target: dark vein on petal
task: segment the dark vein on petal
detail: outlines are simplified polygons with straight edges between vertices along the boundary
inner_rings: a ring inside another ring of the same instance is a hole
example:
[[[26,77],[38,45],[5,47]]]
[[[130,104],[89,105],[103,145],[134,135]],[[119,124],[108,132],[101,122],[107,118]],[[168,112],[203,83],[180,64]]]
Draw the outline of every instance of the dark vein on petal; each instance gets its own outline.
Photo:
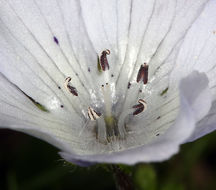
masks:
[[[58,46],[60,50],[61,53],[65,59],[67,64],[71,69],[74,74],[78,79],[79,80],[81,85],[80,85],[81,87],[83,83],[84,84],[86,83],[84,82],[83,82],[79,76],[79,75],[77,76],[76,74],[76,72],[73,67],[72,64],[70,64],[69,60],[65,53],[61,47],[62,46]],[[45,22],[49,29],[52,35],[53,37],[54,35],[54,34],[48,22],[43,13],[38,5],[35,1],[36,0],[33,0],[33,1],[38,9],[41,15],[41,16]],[[90,94],[89,89],[85,86],[87,85],[84,85],[84,88],[88,94]],[[84,96],[83,99],[84,100],[85,100]]]
[[[134,74],[134,70],[136,69],[134,69],[137,64],[137,56],[138,58],[140,51],[141,53],[141,49],[145,36],[145,35],[148,30],[149,25],[153,16],[156,4],[155,5],[155,0],[154,1],[154,2],[152,10],[149,18],[147,22],[146,28],[144,30],[141,41],[138,51],[137,55],[136,56],[136,60],[134,64],[133,65],[132,71],[133,69],[133,71],[129,77],[129,81],[131,81],[131,77],[132,78]],[[124,92],[125,95],[122,108],[123,110],[124,108],[124,106],[126,102],[126,98],[128,95],[128,90],[129,90],[126,85]],[[120,111],[122,112],[124,110]],[[126,52],[127,54],[127,51]]]
[[[46,115],[43,111],[44,116],[43,118],[40,114],[36,114],[36,112],[31,113],[31,112],[24,110],[24,109],[13,104],[9,104],[11,103],[5,101],[1,99],[0,98],[0,102],[4,103],[4,104],[8,105],[14,109],[18,109],[18,110],[31,116],[33,116],[37,118],[41,118],[42,120],[50,122],[55,124],[59,124],[61,126],[66,124],[63,122],[59,122],[61,121],[51,119],[47,119]],[[19,113],[18,111],[17,113]]]
[[[81,64],[76,54],[72,45],[71,39],[70,39],[68,31],[66,26],[63,12],[59,4],[59,2],[60,1],[56,0],[56,3],[58,7],[59,11],[61,15],[62,22],[64,26],[64,30],[67,37],[67,39],[69,43],[69,45],[70,47],[74,58],[78,64],[81,72],[83,76],[85,79],[85,84],[88,83],[87,87],[88,86],[91,86],[91,88],[94,88],[90,82],[89,84],[89,79],[86,78],[86,72],[82,69]],[[85,63],[84,63],[86,67],[87,67]]]
[[[41,133],[51,132],[52,134],[53,135],[59,138],[67,140],[69,142],[71,142],[72,139],[69,139],[65,137],[57,135],[60,133],[59,132],[67,134],[70,134],[68,130],[67,132],[65,129],[60,128],[52,127],[53,126],[49,124],[49,126],[46,125],[44,126],[45,130]],[[41,129],[39,129],[39,130],[35,128],[35,126],[38,126],[38,123],[32,121],[31,119],[31,121],[21,118],[23,119],[13,116],[15,115],[10,115],[3,112],[2,111],[1,115],[5,115],[7,117],[12,118],[21,122],[24,122],[26,124],[30,124],[34,125],[34,127],[34,128],[29,127],[27,128],[25,127],[23,128],[21,127],[17,129],[20,130],[18,129],[22,130],[34,130],[40,132],[41,132]],[[45,122],[49,122],[51,121],[46,121],[45,119]],[[47,130],[52,130],[50,131],[45,131]],[[8,106],[12,106],[10,105],[8,104]],[[79,143],[81,142],[76,141]],[[17,124],[18,126],[20,125],[18,124]],[[17,109],[16,107],[15,109]],[[55,122],[54,124],[56,124]],[[57,131],[58,133],[56,133]],[[74,142],[76,142],[75,140]]]
[[[0,77],[1,75],[9,84],[10,82],[10,85],[20,92],[21,92],[24,96],[25,92],[21,90],[18,86],[7,78],[4,74],[0,73]],[[21,99],[17,98],[14,94],[15,93],[10,94],[12,93],[7,93],[8,97],[9,96],[17,102],[18,102],[22,105],[23,105],[23,101],[22,103]],[[24,109],[25,107],[29,109],[29,111],[33,111],[32,110],[33,107],[29,107],[29,106],[28,102],[26,105],[25,103]],[[52,120],[52,121],[56,121],[58,122],[59,120],[53,119]],[[43,113],[45,117],[46,118],[47,118],[47,114],[45,114]],[[63,122],[60,124],[64,124]],[[37,110],[38,112],[40,111],[38,110]],[[64,121],[62,120],[60,120],[60,121]],[[41,115],[40,117],[42,118]],[[50,115],[50,112],[49,113]]]
[[[126,56],[129,46],[129,38],[131,31],[130,33],[131,27],[131,23],[133,8],[133,0],[131,0],[130,9],[130,17],[128,27],[127,39],[127,43],[126,52],[125,52],[123,64],[120,66],[119,71],[119,73],[115,76],[117,76],[116,79],[115,85],[117,86],[119,79],[121,75],[122,69],[124,67]]]
[[[101,9],[102,11],[102,6],[99,0],[98,3],[99,7],[100,5],[100,10],[101,20],[100,18],[102,25],[102,26],[106,40],[109,44],[111,52],[115,52],[114,49],[114,48],[109,40],[107,32],[105,29],[105,27],[104,27],[106,23],[104,20],[104,19]]]
[[[8,3],[10,7],[14,12],[17,17],[23,25],[24,27],[25,25],[25,27],[29,33],[38,45],[43,51],[47,56],[53,64],[55,67],[59,72],[63,78],[66,78],[64,74],[63,73],[56,64],[54,60],[51,58],[43,47],[38,41],[34,35],[28,28],[24,23],[21,18],[17,14],[13,8],[9,3],[8,1]],[[75,112],[80,115],[80,113],[77,109],[77,107],[76,107],[69,101],[71,104]],[[81,114],[82,116],[82,113]]]
[[[179,43],[179,42],[183,40],[194,23],[198,18],[198,16],[202,13],[202,9],[198,14],[197,12],[197,17],[194,19],[193,19],[191,23],[187,28],[184,33],[176,42],[173,46],[171,50],[170,50],[168,54],[164,59],[165,60],[170,56],[175,48]],[[154,75],[158,69],[158,68],[162,66],[167,62],[163,61],[155,70],[153,73],[153,77]],[[191,6],[188,7],[188,10],[190,10],[190,9],[193,5],[192,3]],[[182,11],[185,11],[186,14],[188,12],[183,9]],[[160,48],[159,46],[158,49]],[[165,38],[164,39],[165,41]]]
[[[59,86],[55,81],[43,67],[33,54],[25,47],[23,43],[18,40],[12,33],[8,27],[4,24],[6,29],[7,29],[11,36],[23,47],[36,62],[36,64],[46,73],[49,78],[55,85],[56,87]],[[58,96],[53,89],[49,87],[49,85],[45,83],[45,81],[39,76],[41,75],[38,75],[41,79],[45,85],[46,86],[53,92],[53,94],[61,100],[61,97]],[[78,113],[74,108],[73,104],[72,103],[69,99],[65,94],[65,93],[61,91],[61,93],[65,96],[66,100],[70,103],[73,109],[74,110]],[[3,21],[1,19],[0,17],[0,19],[3,24]],[[26,66],[30,67],[28,65],[28,64]]]

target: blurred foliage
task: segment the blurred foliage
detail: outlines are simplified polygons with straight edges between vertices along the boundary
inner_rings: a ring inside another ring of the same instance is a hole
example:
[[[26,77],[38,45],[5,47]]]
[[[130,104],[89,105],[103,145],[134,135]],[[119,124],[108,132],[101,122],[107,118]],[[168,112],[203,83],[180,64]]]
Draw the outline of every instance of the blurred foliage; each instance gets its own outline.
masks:
[[[115,180],[112,174],[112,167],[109,165],[101,164],[86,168],[79,167],[65,162],[57,155],[58,150],[50,145],[37,139],[24,134],[8,130],[0,130],[0,190],[69,190],[73,189],[78,190],[86,189],[103,190],[111,190],[115,189]],[[216,187],[216,133],[214,132],[194,142],[186,144],[182,146],[180,152],[169,160],[161,163],[145,164],[139,164],[132,166],[118,165],[119,169],[132,179],[136,190],[214,190]]]
[[[154,168],[151,165],[139,164],[135,167],[134,173],[133,171],[133,176],[134,184],[137,189],[155,190],[156,190],[157,181],[156,176],[156,172]]]

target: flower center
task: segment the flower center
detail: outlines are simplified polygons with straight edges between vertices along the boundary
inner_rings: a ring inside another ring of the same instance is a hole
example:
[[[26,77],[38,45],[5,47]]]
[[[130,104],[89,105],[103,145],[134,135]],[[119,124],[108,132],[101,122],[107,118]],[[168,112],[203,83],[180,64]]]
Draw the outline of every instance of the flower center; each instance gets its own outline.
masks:
[[[88,114],[85,114],[86,122],[84,127],[81,132],[81,136],[86,127],[88,129],[93,127],[96,138],[99,142],[104,144],[113,143],[120,140],[124,140],[128,135],[127,125],[130,121],[130,119],[142,114],[147,108],[147,102],[143,99],[137,99],[137,103],[133,106],[125,107],[124,101],[127,101],[123,98],[122,100],[123,110],[120,114],[115,106],[119,103],[117,102],[113,102],[113,97],[117,96],[112,89],[111,84],[107,83],[101,85],[100,89],[101,98],[102,106],[97,107],[96,105],[89,106],[85,109]],[[109,72],[110,66],[108,60],[107,55],[110,55],[110,50],[106,49],[101,54],[98,58],[98,70],[103,76],[106,82],[110,80],[109,76],[112,76]],[[141,65],[137,75],[136,86],[137,84],[139,93],[140,91],[140,87],[147,84],[148,80],[148,65],[145,63]],[[78,92],[76,88],[70,83],[72,78],[68,77],[65,80],[65,87],[73,96],[78,96]],[[129,82],[128,89],[129,89],[131,84]]]

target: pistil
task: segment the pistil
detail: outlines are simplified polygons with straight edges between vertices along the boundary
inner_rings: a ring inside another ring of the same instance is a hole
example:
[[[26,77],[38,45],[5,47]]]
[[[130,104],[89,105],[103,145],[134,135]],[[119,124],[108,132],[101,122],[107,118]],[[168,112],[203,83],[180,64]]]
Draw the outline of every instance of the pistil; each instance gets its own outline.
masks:
[[[102,92],[104,99],[105,115],[107,117],[111,117],[112,115],[112,102],[111,91],[110,86],[107,82],[105,86],[103,84],[101,88],[102,90]]]

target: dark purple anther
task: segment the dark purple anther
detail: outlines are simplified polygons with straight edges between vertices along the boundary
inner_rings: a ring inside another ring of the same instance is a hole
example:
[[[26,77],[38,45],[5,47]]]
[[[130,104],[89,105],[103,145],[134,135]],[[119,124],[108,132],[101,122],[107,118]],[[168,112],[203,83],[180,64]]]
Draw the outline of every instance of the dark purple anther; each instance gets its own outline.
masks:
[[[137,79],[137,83],[141,81],[142,80],[145,85],[148,81],[148,66],[145,62],[144,65],[141,65],[139,71],[138,72]]]
[[[142,104],[139,104],[135,105],[132,107],[136,109],[133,113],[133,115],[137,115],[143,111],[144,109],[144,105]]]
[[[106,50],[101,53],[100,60],[100,64],[101,68],[103,71],[108,70],[109,70],[109,66],[107,58],[107,54],[108,56],[110,54],[110,50],[106,49],[108,50]]]
[[[66,89],[75,96],[78,96],[78,92],[77,92],[76,88],[70,85],[71,78],[69,77],[68,76],[65,80],[65,83],[64,84]]]
[[[68,88],[71,93],[75,96],[79,96],[78,95],[76,88],[69,85],[68,84]]]
[[[136,109],[135,110],[133,113],[133,115],[137,115],[142,112],[145,111],[143,110],[147,108],[147,104],[146,103],[143,99],[139,99],[138,103],[140,104],[138,104],[133,106],[132,108]]]

